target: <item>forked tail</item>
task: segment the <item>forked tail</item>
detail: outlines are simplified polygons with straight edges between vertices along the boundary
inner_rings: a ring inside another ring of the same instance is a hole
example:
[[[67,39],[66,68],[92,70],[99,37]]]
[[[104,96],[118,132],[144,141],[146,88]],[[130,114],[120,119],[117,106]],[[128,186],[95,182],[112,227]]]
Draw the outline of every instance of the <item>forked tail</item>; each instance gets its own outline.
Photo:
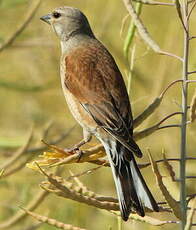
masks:
[[[158,206],[156,202],[146,184],[134,158],[133,154],[122,145],[122,144],[115,140],[111,141],[103,142],[105,150],[106,150],[112,170],[117,192],[120,208],[122,219],[126,221],[128,218],[131,211],[135,211],[141,216],[145,216],[144,206],[150,209],[158,212],[159,210]],[[124,156],[129,156],[130,156],[129,160]]]

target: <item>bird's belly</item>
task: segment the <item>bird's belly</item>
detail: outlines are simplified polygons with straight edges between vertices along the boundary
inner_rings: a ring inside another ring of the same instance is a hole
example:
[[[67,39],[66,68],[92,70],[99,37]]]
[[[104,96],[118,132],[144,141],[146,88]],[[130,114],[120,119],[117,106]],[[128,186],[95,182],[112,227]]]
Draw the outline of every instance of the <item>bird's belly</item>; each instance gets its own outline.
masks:
[[[94,134],[97,128],[97,125],[93,119],[90,115],[82,106],[78,101],[69,91],[65,86],[62,86],[63,88],[64,95],[66,99],[66,101],[70,110],[72,114],[75,119],[80,125],[91,133]]]

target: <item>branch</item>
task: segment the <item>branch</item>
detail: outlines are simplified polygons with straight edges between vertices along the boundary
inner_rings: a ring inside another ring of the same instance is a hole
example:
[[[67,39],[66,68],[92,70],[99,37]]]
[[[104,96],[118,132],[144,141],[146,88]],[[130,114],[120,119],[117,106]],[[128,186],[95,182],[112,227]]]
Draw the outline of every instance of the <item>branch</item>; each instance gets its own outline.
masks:
[[[30,132],[27,139],[26,143],[17,151],[14,153],[12,157],[11,157],[5,162],[0,166],[0,169],[2,169],[6,170],[9,166],[14,165],[12,164],[16,161],[25,153],[29,146],[31,142],[33,135],[32,137],[33,131],[32,127],[31,126]]]
[[[107,165],[108,167],[108,162],[99,158],[101,158],[105,156],[105,152],[104,147],[100,144],[93,147],[89,149],[83,150],[77,151],[72,151],[71,154],[65,150],[53,145],[48,144],[44,142],[47,146],[49,148],[53,151],[51,152],[44,152],[41,156],[41,160],[37,160],[27,164],[27,168],[28,167],[32,169],[37,170],[37,163],[41,166],[54,167],[61,165],[73,163],[79,163],[88,162],[100,165]],[[157,130],[161,129],[160,125],[165,121],[170,118],[176,115],[181,114],[183,114],[180,112],[176,112],[167,116],[159,122],[151,127],[148,128],[138,132],[134,132],[133,136],[134,140],[139,140],[147,136],[148,136]],[[82,153],[82,156],[79,161],[79,158]]]
[[[17,223],[23,219],[27,216],[27,213],[21,212],[21,210],[16,213],[16,214],[6,221],[2,223],[0,223],[0,229],[4,229],[9,228]],[[44,200],[47,195],[49,195],[50,194],[46,191],[42,191],[44,190],[40,191],[36,197],[26,206],[26,209],[31,210],[31,211],[37,208]]]
[[[174,54],[163,51],[161,49],[157,43],[152,39],[147,30],[143,24],[141,20],[135,11],[134,7],[131,0],[123,0],[124,4],[128,11],[131,16],[134,23],[137,28],[138,32],[143,40],[147,43],[147,45],[151,47],[151,49],[155,51],[157,53],[163,55],[165,55],[173,57],[181,61],[182,61],[182,58]]]
[[[53,84],[53,81],[45,84],[43,85],[25,85],[19,84],[15,82],[9,82],[1,80],[0,83],[0,87],[3,88],[17,91],[22,92],[30,92],[34,93],[49,89]]]
[[[193,10],[194,9],[196,5],[196,0],[193,4],[192,8],[191,9],[188,14],[187,19],[188,20],[189,20]]]
[[[66,137],[73,131],[74,128],[75,130],[76,125],[75,125],[68,130],[69,131],[64,132],[57,137],[57,138],[50,141],[51,145],[54,145],[59,143],[63,141],[65,138]],[[45,145],[41,145],[41,146],[33,148],[29,148],[26,152],[28,153],[32,153],[41,152],[47,149],[49,147]]]
[[[141,168],[144,168],[150,166],[151,165],[149,161],[148,163],[139,164],[140,169]],[[178,158],[167,158],[167,161],[175,161],[180,162],[180,159]],[[187,157],[186,160],[196,160],[196,157]],[[159,159],[161,160],[157,160],[154,162],[159,163],[163,162],[166,160],[164,159]]]
[[[158,108],[162,101],[167,91],[174,85],[179,82],[183,82],[181,81],[183,80],[179,79],[177,80],[176,80],[170,83],[163,91],[160,95],[160,96],[155,98],[153,102],[145,108],[143,112],[136,117],[133,122],[133,124],[134,128],[138,127],[140,124],[152,114],[153,114],[156,109]]]
[[[59,229],[68,230],[86,230],[83,228],[76,227],[74,226],[69,224],[65,224],[54,219],[46,217],[46,216],[39,215],[26,209],[21,207],[21,208],[25,213],[26,214],[31,216],[37,220],[43,223],[46,223]]]
[[[128,61],[129,47],[130,47],[134,37],[135,33],[136,27],[133,21],[134,20],[131,20],[128,30],[124,43],[124,45],[123,49],[124,55]],[[142,3],[138,1],[136,4],[135,13],[138,15],[140,15],[142,10]],[[129,87],[128,88],[129,90]]]
[[[143,4],[150,5],[154,5],[169,6],[174,6],[174,4],[172,3],[161,2],[150,0],[135,0],[133,1],[140,2]]]
[[[193,36],[189,37],[189,40],[195,39],[196,37],[196,36]]]
[[[159,187],[163,195],[169,206],[170,206],[173,211],[174,215],[179,219],[183,218],[182,217],[182,215],[179,204],[177,202],[171,195],[164,184],[162,180],[162,177],[160,173],[157,165],[153,159],[149,150],[149,156],[152,167],[152,169],[156,177],[156,180]]]
[[[179,0],[175,0],[175,4],[178,15],[183,27],[186,32],[187,34],[188,32],[185,26],[183,19],[181,10],[181,6]]]
[[[196,71],[190,71],[192,72],[188,72],[188,74],[195,74],[196,72]],[[193,38],[193,37],[192,36],[192,38]]]
[[[196,118],[196,89],[195,92],[192,98],[190,108],[190,118],[191,122],[194,122]]]
[[[173,113],[167,116],[161,120],[161,121],[154,125],[141,131],[135,131],[133,134],[134,140],[136,140],[136,141],[141,139],[145,138],[145,137],[150,135],[156,131],[161,129],[164,128],[177,127],[181,127],[178,125],[174,125],[164,126],[160,127],[161,124],[168,119],[176,115],[181,114],[183,113],[179,112],[176,112],[174,113]]]
[[[32,153],[31,155],[30,155],[23,160],[20,160],[19,164],[14,167],[10,168],[12,169],[7,170],[3,173],[2,178],[5,178],[9,176],[14,174],[25,167],[27,163],[27,162],[31,161],[34,156],[33,155]]]
[[[2,178],[8,177],[9,176],[17,172],[26,166],[27,162],[31,161],[32,159],[35,155],[33,154],[28,154],[26,158],[24,160],[20,160],[19,164],[6,171],[3,173]],[[62,134],[55,140],[51,141],[53,144],[56,144],[62,141],[65,137],[69,135],[71,131],[75,128],[75,126],[73,127],[66,132]],[[45,146],[34,148],[28,149],[27,148],[26,153],[34,153],[43,151],[48,148],[47,147],[46,145]]]
[[[26,15],[25,18],[21,24],[22,25],[19,25],[15,32],[2,44],[0,46],[0,52],[4,50],[4,49],[9,47],[14,41],[23,30],[25,29],[32,19],[40,5],[41,1],[42,0],[36,0],[38,1],[33,1],[32,5],[29,8],[29,10]]]

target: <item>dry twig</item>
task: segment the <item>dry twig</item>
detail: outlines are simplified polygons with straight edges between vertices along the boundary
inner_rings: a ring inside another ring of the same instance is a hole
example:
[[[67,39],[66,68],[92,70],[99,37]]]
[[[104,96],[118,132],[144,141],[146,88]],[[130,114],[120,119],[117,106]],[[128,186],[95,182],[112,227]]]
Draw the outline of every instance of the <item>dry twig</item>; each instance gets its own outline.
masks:
[[[23,219],[27,216],[27,213],[21,212],[21,210],[16,213],[16,214],[6,221],[2,223],[0,223],[0,229],[1,229],[5,230],[3,229],[9,228],[17,223]],[[31,210],[31,211],[35,209],[44,201],[45,197],[49,194],[48,192],[44,190],[45,191],[40,191],[36,197],[26,206],[26,209]]]
[[[0,52],[4,50],[4,49],[9,47],[15,40],[18,36],[28,25],[32,19],[40,5],[41,1],[42,0],[37,0],[35,1],[31,1],[33,2],[31,6],[30,5],[29,10],[26,15],[23,21],[18,27],[14,33],[2,44],[0,46]]]
[[[159,171],[158,167],[156,163],[153,159],[149,151],[149,156],[151,163],[153,171],[156,177],[157,183],[163,195],[169,206],[173,211],[174,215],[179,219],[181,219],[181,212],[180,207],[178,203],[171,195],[165,186],[162,180],[162,177]]]
[[[31,216],[37,220],[43,223],[46,223],[59,229],[68,230],[86,230],[83,228],[81,228],[73,226],[69,224],[65,224],[54,219],[49,218],[45,216],[39,215],[35,213],[21,207],[22,210],[27,214]]]
[[[123,0],[124,4],[131,16],[134,23],[137,28],[138,32],[143,40],[146,42],[149,47],[151,47],[152,50],[159,54],[164,55],[170,56],[175,58],[181,61],[182,61],[182,58],[174,54],[167,52],[166,52],[162,50],[161,49],[157,43],[153,40],[145,27],[143,23],[135,11],[133,4],[131,0]]]

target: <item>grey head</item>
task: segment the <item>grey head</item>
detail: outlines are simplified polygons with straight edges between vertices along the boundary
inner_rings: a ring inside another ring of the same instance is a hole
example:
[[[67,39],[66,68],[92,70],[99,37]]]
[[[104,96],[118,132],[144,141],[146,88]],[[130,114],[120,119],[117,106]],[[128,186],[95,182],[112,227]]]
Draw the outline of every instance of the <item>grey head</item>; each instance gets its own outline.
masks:
[[[83,34],[92,37],[94,37],[93,33],[91,29],[88,21],[85,15],[78,9],[64,6],[65,7],[60,7],[55,9],[53,12],[41,17],[40,19],[46,22],[52,26],[53,30],[54,30],[61,41],[66,41],[70,39],[72,37],[78,34]]]

